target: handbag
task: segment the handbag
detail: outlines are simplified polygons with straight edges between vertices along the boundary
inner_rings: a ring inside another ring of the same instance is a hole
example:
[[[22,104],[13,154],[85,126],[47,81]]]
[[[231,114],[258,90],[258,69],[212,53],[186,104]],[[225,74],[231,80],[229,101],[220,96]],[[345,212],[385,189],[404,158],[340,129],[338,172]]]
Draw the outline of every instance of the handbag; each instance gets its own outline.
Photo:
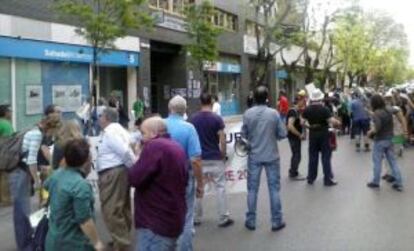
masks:
[[[329,145],[332,151],[336,151],[337,149],[337,139],[335,129],[331,128],[329,130]]]
[[[49,205],[50,199],[49,197],[45,206],[34,213],[30,215],[30,222],[34,231],[33,237],[32,240],[32,250],[35,251],[45,251],[45,247],[47,232],[48,234],[49,224]]]

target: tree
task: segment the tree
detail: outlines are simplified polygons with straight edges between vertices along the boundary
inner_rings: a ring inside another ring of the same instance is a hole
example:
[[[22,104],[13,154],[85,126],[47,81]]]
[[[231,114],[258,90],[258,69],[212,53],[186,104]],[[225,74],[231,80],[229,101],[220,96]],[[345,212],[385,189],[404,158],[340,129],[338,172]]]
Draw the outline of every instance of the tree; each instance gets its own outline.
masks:
[[[186,46],[186,50],[191,54],[191,59],[190,63],[192,67],[198,70],[202,77],[201,81],[202,83],[203,91],[208,91],[209,85],[207,73],[204,73],[204,69],[205,63],[217,61],[218,55],[218,46],[217,41],[221,31],[212,23],[212,19],[216,11],[210,1],[204,1],[199,5],[193,4],[187,7],[185,12],[186,16],[186,27],[188,36],[190,39],[190,44]]]
[[[406,55],[408,50],[408,44],[405,32],[403,26],[397,23],[388,15],[380,11],[365,13],[360,9],[356,8],[339,19],[334,32],[334,41],[336,48],[337,57],[342,60],[343,69],[348,76],[351,86],[354,82],[362,86],[367,84],[369,76],[378,82],[383,81],[390,84],[395,81],[400,81],[401,77],[404,76],[407,63]]]
[[[324,1],[318,0],[312,1],[308,0],[304,0],[302,7],[302,11],[298,12],[302,15],[298,20],[300,20],[300,28],[295,34],[293,42],[297,50],[297,55],[296,59],[289,62],[285,59],[285,52],[291,49],[291,46],[282,49],[281,57],[284,69],[288,72],[288,82],[292,82],[292,76],[300,69],[297,64],[301,63],[303,67],[303,71],[305,75],[305,84],[315,82],[324,90],[325,84],[330,77],[334,67],[342,62],[335,55],[335,47],[333,35],[333,27],[335,26],[337,18],[348,8],[348,1],[340,2],[333,0]]]
[[[282,49],[291,45],[293,40],[297,39],[296,36],[296,32],[298,19],[297,6],[299,6],[302,0],[251,0],[249,4],[253,7],[255,20],[254,22],[256,45],[257,49],[256,64],[255,64],[251,74],[251,82],[257,86],[260,85],[264,85],[268,86],[272,72],[271,70],[277,53],[281,52]]]
[[[126,36],[129,29],[138,29],[144,27],[150,27],[152,24],[152,19],[142,8],[146,0],[90,0],[86,1],[82,0],[55,0],[54,6],[63,18],[71,19],[80,27],[76,29],[77,33],[85,38],[89,42],[93,49],[93,65],[92,80],[93,78],[92,94],[96,102],[97,88],[99,84],[99,77],[98,70],[99,58],[101,54],[106,52],[110,48],[115,48],[114,43],[116,39]]]

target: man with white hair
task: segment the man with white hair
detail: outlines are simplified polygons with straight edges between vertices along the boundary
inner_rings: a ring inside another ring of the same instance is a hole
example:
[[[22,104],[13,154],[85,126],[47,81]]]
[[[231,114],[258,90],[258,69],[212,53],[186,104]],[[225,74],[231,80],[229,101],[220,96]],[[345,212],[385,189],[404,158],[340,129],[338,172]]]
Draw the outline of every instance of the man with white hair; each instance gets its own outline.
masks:
[[[330,147],[329,134],[329,124],[339,125],[341,123],[332,117],[332,114],[328,108],[323,105],[324,95],[320,89],[316,89],[311,93],[310,98],[311,104],[306,108],[302,115],[309,125],[309,157],[308,174],[307,181],[311,186],[317,177],[319,153],[321,153],[324,176],[324,186],[334,186],[338,183],[333,179],[333,175],[331,165],[331,159],[332,151]]]
[[[119,251],[128,250],[131,243],[130,233],[131,227],[130,188],[128,182],[128,173],[127,168],[131,167],[135,162],[135,157],[130,146],[130,134],[118,123],[119,119],[118,111],[114,108],[106,108],[100,116],[99,121],[102,131],[97,149],[97,167],[99,192],[103,217],[114,243],[114,249]]]
[[[194,213],[194,209],[195,197],[202,198],[204,191],[203,176],[201,162],[201,147],[198,134],[194,126],[191,124],[185,121],[183,117],[187,108],[186,100],[182,96],[177,95],[170,100],[168,105],[170,114],[166,120],[167,130],[171,137],[181,145],[186,154],[188,170],[189,171],[186,195],[187,212],[185,224],[183,232],[179,238],[178,243],[178,250],[187,251],[193,250],[193,246],[192,241],[193,237]],[[196,180],[196,188],[194,182],[194,177]]]
[[[152,117],[144,121],[141,127],[143,132],[143,141],[144,143],[140,158],[136,164],[129,170],[129,182],[135,188],[135,223],[137,238],[137,245],[136,250],[175,250],[176,242],[184,227],[186,212],[186,188],[188,179],[187,174],[187,162],[185,153],[180,145],[176,142],[170,139],[170,137],[166,132],[166,123],[159,117]]]

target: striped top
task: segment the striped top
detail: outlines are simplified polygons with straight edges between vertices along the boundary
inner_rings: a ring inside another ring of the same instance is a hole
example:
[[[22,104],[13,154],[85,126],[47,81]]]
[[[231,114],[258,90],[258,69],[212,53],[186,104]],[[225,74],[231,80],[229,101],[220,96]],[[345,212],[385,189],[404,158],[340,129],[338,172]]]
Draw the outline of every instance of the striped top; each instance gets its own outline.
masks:
[[[22,160],[28,165],[36,165],[37,163],[37,158],[38,154],[41,144],[43,135],[42,134],[38,127],[36,127],[29,131],[24,135],[22,146],[22,153],[28,152],[28,156],[24,159]]]

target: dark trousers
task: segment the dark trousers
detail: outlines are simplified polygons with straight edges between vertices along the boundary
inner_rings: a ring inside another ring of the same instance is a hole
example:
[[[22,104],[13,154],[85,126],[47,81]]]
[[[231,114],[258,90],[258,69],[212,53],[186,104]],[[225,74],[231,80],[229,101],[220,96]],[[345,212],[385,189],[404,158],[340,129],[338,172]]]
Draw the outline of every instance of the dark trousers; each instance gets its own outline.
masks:
[[[309,181],[313,181],[317,178],[318,170],[319,153],[321,153],[322,162],[325,182],[333,178],[333,175],[331,167],[331,156],[332,152],[330,148],[329,139],[329,133],[322,132],[312,133],[311,131],[309,139],[309,155],[308,176],[307,178]]]
[[[298,173],[299,166],[301,159],[301,139],[294,137],[296,138],[291,137],[293,138],[289,138],[289,143],[291,150],[292,154],[291,159],[291,163],[289,171],[289,175],[290,177],[294,177],[298,176],[299,172]]]

